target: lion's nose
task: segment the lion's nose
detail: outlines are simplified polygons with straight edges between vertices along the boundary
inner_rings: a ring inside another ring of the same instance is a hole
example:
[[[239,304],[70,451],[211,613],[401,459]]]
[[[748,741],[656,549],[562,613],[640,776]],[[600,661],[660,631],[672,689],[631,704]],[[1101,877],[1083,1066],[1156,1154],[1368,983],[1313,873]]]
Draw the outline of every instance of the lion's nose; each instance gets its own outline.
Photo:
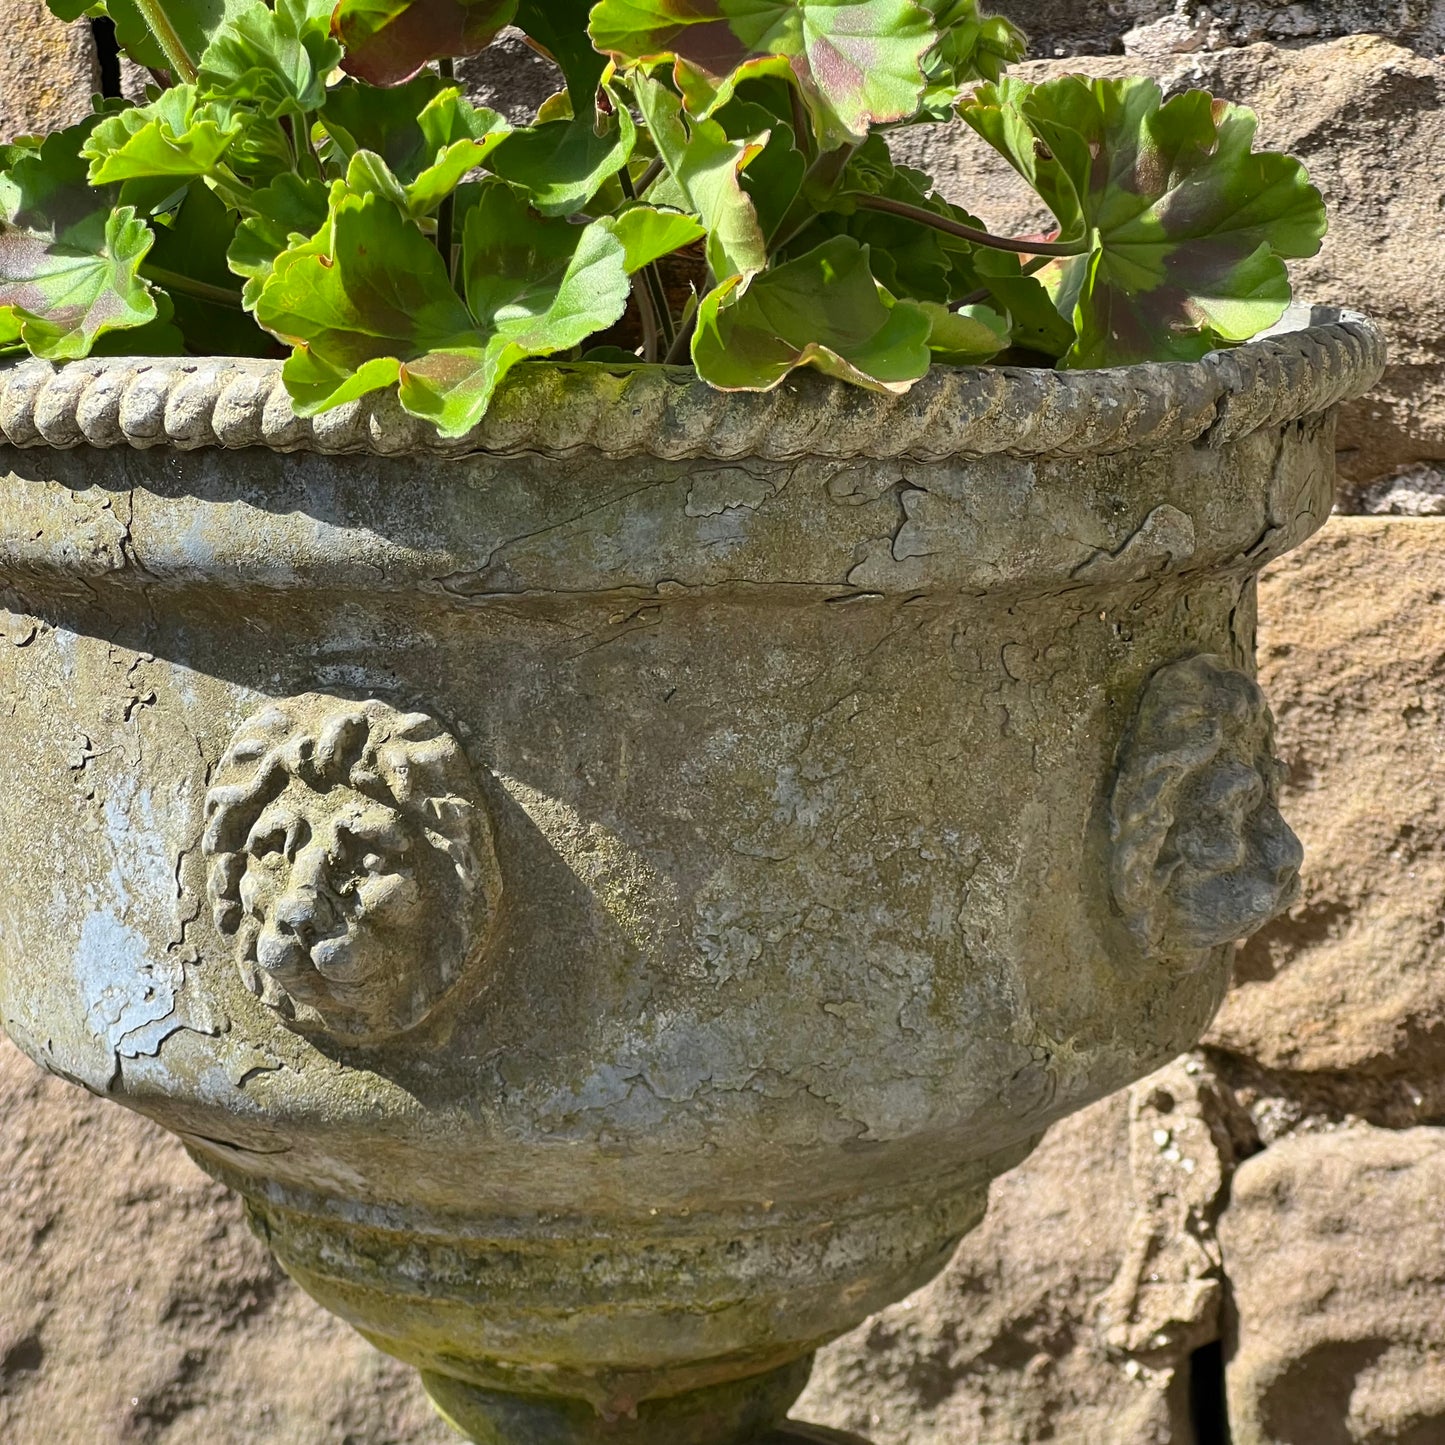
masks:
[[[289,891],[280,898],[273,909],[272,920],[278,931],[295,939],[308,950],[315,944],[319,933],[318,912],[323,903],[315,890],[297,888]]]

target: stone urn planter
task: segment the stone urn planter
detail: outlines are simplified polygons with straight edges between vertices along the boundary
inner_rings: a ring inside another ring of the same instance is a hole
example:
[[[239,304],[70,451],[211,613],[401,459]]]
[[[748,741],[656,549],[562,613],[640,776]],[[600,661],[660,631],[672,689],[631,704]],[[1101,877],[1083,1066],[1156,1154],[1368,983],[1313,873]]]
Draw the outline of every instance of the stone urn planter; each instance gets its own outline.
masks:
[[[699,1445],[843,1438],[782,1422],[818,1346],[928,1279],[983,1213],[990,1180],[1020,1160],[1050,1122],[1148,1071],[1198,1038],[1226,989],[1232,945],[1291,900],[1301,852],[1276,809],[1270,714],[1253,680],[1255,574],[1323,522],[1332,504],[1334,405],[1369,388],[1383,366],[1380,338],[1359,318],[1308,312],[1286,331],[1200,363],[1065,375],[1004,369],[934,373],[905,398],[880,398],[812,379],[765,396],[727,397],[663,370],[617,375],[539,367],[513,383],[475,436],[445,444],[381,399],[307,422],[293,417],[272,364],[235,361],[26,362],[0,375],[0,695],[6,715],[0,826],[0,1007],[6,1032],[42,1066],[158,1120],[246,1201],[255,1225],[302,1288],[421,1374],[442,1411],[477,1441]]]

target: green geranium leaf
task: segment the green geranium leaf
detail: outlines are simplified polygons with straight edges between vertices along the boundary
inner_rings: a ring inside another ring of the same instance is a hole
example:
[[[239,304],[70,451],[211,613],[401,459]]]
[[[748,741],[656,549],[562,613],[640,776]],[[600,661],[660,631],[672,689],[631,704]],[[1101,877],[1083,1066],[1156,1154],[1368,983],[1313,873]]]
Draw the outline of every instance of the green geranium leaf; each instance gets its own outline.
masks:
[[[990,360],[1008,347],[1012,339],[1011,319],[984,305],[976,304],[953,310],[935,303],[925,302],[920,305],[930,322],[928,345],[936,361],[952,365],[976,364]]]
[[[519,194],[496,190],[468,214],[463,250],[463,271],[468,305],[478,324],[534,357],[569,349],[614,324],[624,313],[630,292],[624,243],[610,228],[599,223],[579,225],[564,221],[539,221]]]
[[[684,120],[679,98],[660,81],[638,73],[634,78],[634,91],[656,149],[667,167],[667,177],[648,194],[659,203],[696,214],[708,232],[708,262],[716,277],[747,276],[763,269],[768,262],[767,246],[756,209],[741,180],[745,167],[763,151],[767,137],[733,141],[716,120]]]
[[[119,186],[91,187],[82,150],[100,118],[95,117],[47,137],[38,149],[23,151],[0,177],[0,308],[9,308],[10,326],[34,353],[57,361],[87,355],[107,332],[142,328],[159,317],[157,299],[139,273],[152,242],[152,232],[131,206],[122,206]]]
[[[972,250],[968,243],[913,220],[857,207],[858,196],[882,196],[979,229],[980,222],[936,193],[926,173],[895,162],[883,137],[871,136],[853,156],[835,188],[814,197],[822,212],[815,226],[801,234],[789,253],[798,254],[799,248],[818,244],[821,235],[844,234],[871,248],[873,275],[891,294],[940,303],[951,302],[963,294],[958,288]],[[975,283],[969,282],[963,291],[975,290]]]
[[[979,251],[974,255],[976,287],[971,286],[957,294],[971,294],[975,289],[986,292],[993,309],[1012,317],[1012,345],[1037,354],[1057,363],[1075,343],[1076,333],[1071,321],[1060,313],[1046,287],[1034,276],[1022,274],[1018,257],[999,252]]]
[[[284,173],[269,186],[254,193],[252,202],[256,213],[240,222],[227,251],[228,268],[237,276],[244,278],[243,303],[248,310],[253,309],[279,254],[308,242],[328,224],[328,187],[321,182]]]
[[[344,184],[344,190],[357,195],[375,195],[390,201],[402,214],[407,214],[408,206],[405,188],[381,158],[374,153],[362,150],[356,153],[349,163]]]
[[[157,318],[157,301],[138,272],[154,240],[150,228],[128,206],[102,213],[98,246],[61,238],[8,227],[0,231],[0,308],[8,308],[19,323],[20,336],[33,354],[53,360],[70,360],[88,355],[98,338],[109,331],[143,326]],[[89,227],[67,233],[88,238]]]
[[[752,278],[727,280],[702,300],[692,354],[699,376],[722,390],[770,390],[801,366],[809,366],[871,390],[904,393],[927,372],[931,359],[928,341],[933,326],[928,315],[913,302],[895,302],[877,283],[869,268],[869,251],[847,237],[836,237],[799,258]]]
[[[603,218],[597,223],[609,231],[623,244],[625,273],[631,275],[660,259],[702,238],[706,234],[703,226],[693,217],[678,211],[639,205],[617,215]]]
[[[295,405],[310,415],[398,381],[403,407],[434,422],[445,435],[462,435],[482,417],[498,384],[517,361],[569,349],[621,319],[629,294],[626,244],[609,226],[544,219],[529,207],[524,195],[504,181],[484,182],[466,214],[461,262],[467,300],[459,297],[435,248],[393,204],[378,194],[355,195],[338,183],[332,192],[329,222],[316,237],[278,255],[257,300],[256,317],[266,329],[297,348],[283,371]],[[640,222],[630,236],[641,255],[648,249]]]
[[[254,0],[219,30],[202,57],[197,85],[202,98],[220,96],[255,103],[267,117],[298,116],[321,107],[326,98],[326,78],[342,59],[342,49],[330,34],[332,4],[325,0],[278,0],[274,9]]]
[[[506,120],[493,110],[472,106],[455,86],[445,86],[435,74],[427,73],[393,89],[377,89],[350,80],[332,89],[322,112],[322,122],[343,158],[349,161],[363,150],[379,157],[405,190],[407,212],[416,218],[432,214],[470,171],[480,166],[512,131]]]
[[[476,204],[468,211],[464,231],[462,266],[468,306],[479,332],[479,344],[443,349],[407,370],[401,393],[405,407],[434,421],[445,436],[463,434],[483,416],[499,383],[517,362],[569,350],[623,317],[630,291],[624,242],[604,224],[575,225],[564,220],[539,218],[528,206],[524,195],[503,181],[486,182]]]
[[[82,151],[99,119],[91,117],[77,125],[47,136],[37,149],[23,152],[0,174],[0,212],[9,225],[84,247],[99,245],[104,232],[106,212],[119,201],[119,187],[91,187]]]
[[[208,175],[229,150],[241,131],[241,120],[236,114],[199,102],[194,86],[180,85],[165,91],[150,105],[128,108],[99,120],[81,153],[91,161],[89,179],[93,186],[157,177],[188,177]]]
[[[344,161],[361,148],[379,154],[398,177],[412,180],[434,157],[436,147],[429,141],[418,120],[422,112],[448,87],[434,71],[426,71],[395,87],[382,90],[348,78],[330,89],[320,112],[321,124],[335,143]]]
[[[24,317],[12,306],[0,306],[0,355],[9,355],[26,350],[23,335]]]
[[[628,164],[636,144],[636,126],[626,106],[617,106],[614,124],[599,135],[590,111],[580,119],[554,121],[513,132],[496,149],[488,161],[489,170],[526,191],[534,208],[546,217],[567,216],[584,208],[606,181]]]
[[[286,382],[299,412],[310,415],[347,400],[397,379],[404,364],[419,360],[435,350],[472,341],[473,323],[435,247],[391,203],[376,195],[351,195],[339,184],[333,191],[328,225],[315,237],[278,255],[256,301],[255,316],[261,326],[297,349],[285,369]]]
[[[343,67],[351,74],[374,85],[392,86],[413,77],[424,65],[439,58],[470,55],[486,48],[517,11],[517,0],[341,0],[334,12],[333,33],[347,49]]]
[[[1292,295],[1285,260],[1316,254],[1327,228],[1323,202],[1300,163],[1280,154],[1254,151],[1255,114],[1193,90],[1163,103],[1158,85],[1144,80],[1113,81],[1066,77],[1036,87],[1013,82],[981,87],[963,116],[1037,186],[1067,234],[1078,227],[1091,239],[1088,252],[1050,268],[1056,305],[1074,324],[1078,338],[1062,362],[1067,367],[1095,367],[1161,359],[1196,360],[1218,345],[1245,340],[1279,320]]]
[[[730,140],[744,143],[751,153],[741,174],[741,186],[754,205],[763,235],[773,236],[800,195],[810,160],[800,147],[790,119],[785,119],[789,110],[786,81],[754,82],[744,88],[749,94],[766,94],[771,87],[774,105],[762,105],[750,99],[736,98],[718,111],[715,118]],[[758,138],[766,138],[761,150],[757,150]]]
[[[98,337],[90,348],[90,356],[175,356],[184,354],[186,349],[181,332],[173,321],[173,308],[170,296],[163,289],[154,292],[157,309],[156,317],[150,322],[135,328],[109,330]]]
[[[862,139],[873,125],[906,119],[918,110],[925,90],[923,59],[939,40],[928,11],[913,0],[601,0],[592,13],[590,31],[595,47],[625,66],[672,60],[677,83],[692,114],[705,117],[730,98],[741,81],[761,75],[789,75],[802,93],[820,143],[827,148]]]
[[[558,64],[565,76],[574,114],[586,114],[591,107],[608,61],[593,47],[587,32],[588,19],[594,0],[520,0],[514,22]]]
[[[931,13],[940,39],[923,64],[928,81],[924,109],[940,117],[947,115],[974,83],[981,81],[998,82],[1007,66],[1025,59],[1028,49],[1027,36],[1005,17],[983,15],[977,0],[919,0]]]

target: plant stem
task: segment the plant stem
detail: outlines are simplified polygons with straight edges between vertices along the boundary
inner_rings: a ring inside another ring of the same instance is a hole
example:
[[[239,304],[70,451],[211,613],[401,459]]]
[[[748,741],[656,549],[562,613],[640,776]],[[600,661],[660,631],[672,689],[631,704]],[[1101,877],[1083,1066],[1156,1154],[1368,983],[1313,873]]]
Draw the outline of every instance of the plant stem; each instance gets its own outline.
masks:
[[[813,133],[808,114],[797,86],[789,80],[788,87],[795,145],[799,152],[805,155],[813,148]]]
[[[670,349],[675,340],[676,332],[661,276],[655,263],[650,263],[642,269],[641,278],[642,286],[638,288],[639,304],[643,310],[644,328],[647,323],[647,307],[643,301],[643,291],[646,291],[653,315],[653,325],[660,329],[663,343]],[[635,201],[638,195],[628,170],[625,165],[618,175],[619,183],[627,199]]]
[[[166,0],[135,0],[136,6],[166,56],[179,79],[186,83],[195,83],[198,73],[196,61],[187,51],[179,34],[167,13]]]
[[[644,353],[643,358],[647,363],[656,363],[659,355],[659,328],[657,315],[649,288],[644,284],[634,288],[643,330]]]
[[[1052,242],[1002,237],[965,225],[921,207],[883,196],[857,195],[856,200],[857,208],[884,212],[911,220],[984,247],[1037,257],[1072,257],[1085,254],[1089,249],[1089,242],[1086,238],[1071,242]]]
[[[664,359],[664,365],[682,365],[690,359],[690,344],[695,331],[700,307],[695,305],[684,323],[678,330],[675,338]]]
[[[454,279],[453,257],[455,221],[455,191],[444,196],[438,208],[435,244],[445,266],[449,279]],[[451,82],[454,78],[454,63],[451,57],[442,57],[438,62],[439,74],[444,81]]]
[[[140,267],[142,276],[170,290],[180,292],[198,299],[239,311],[244,311],[241,292],[204,282],[147,262]]]
[[[659,156],[652,160],[642,174],[635,186],[635,193],[639,196],[644,195],[661,176],[666,168],[665,164]]]

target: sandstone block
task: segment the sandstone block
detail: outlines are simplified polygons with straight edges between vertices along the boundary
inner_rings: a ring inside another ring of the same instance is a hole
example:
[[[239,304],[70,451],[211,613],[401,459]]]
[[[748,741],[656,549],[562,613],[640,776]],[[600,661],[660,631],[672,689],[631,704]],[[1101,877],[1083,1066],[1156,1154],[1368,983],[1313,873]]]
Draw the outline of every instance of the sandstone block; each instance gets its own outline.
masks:
[[[1308,545],[1267,571],[1261,586],[1261,677],[1277,713],[1279,750],[1289,769],[1282,807],[1307,847],[1303,894],[1297,906],[1246,944],[1236,964],[1236,982],[1208,1042],[1279,1071],[1361,1071],[1400,1078],[1428,1093],[1445,1069],[1445,971],[1441,967],[1441,909],[1445,894],[1445,758],[1438,745],[1445,702],[1445,532],[1431,519],[1337,517]]]
[[[175,1139],[147,1121],[44,1075],[0,1037],[0,1437],[10,1445],[216,1445],[338,1445],[454,1445],[456,1436],[431,1413],[412,1372],[381,1355],[293,1287],[246,1227],[241,1201],[198,1172]]]
[[[94,48],[88,24],[65,24],[54,18],[41,0],[0,0],[0,139],[7,140],[18,134],[43,132],[75,123],[89,113],[91,96],[99,87]]]
[[[1219,49],[1262,41],[1296,42],[1359,33],[1378,34],[1433,54],[1445,47],[1445,7],[1440,0],[1305,0],[1305,4],[1281,0],[1123,0],[997,0],[992,8],[1008,13],[1027,31],[1039,56],[1117,51],[1121,47],[1136,51]]]
[[[1219,1337],[1222,1286],[1214,1227],[1233,1154],[1226,1122],[1229,1105],[1203,1061],[1190,1055],[1056,1126],[1029,1160],[994,1184],[987,1221],[965,1240],[945,1275],[823,1352],[798,1413],[863,1433],[884,1445],[1003,1445],[1064,1439],[1078,1445],[1195,1445],[1189,1400],[1191,1353]]]
[[[1427,1128],[1394,1132],[1359,1126],[1338,1132],[1296,1136],[1249,1160],[1238,1170],[1220,1235],[1236,1313],[1227,1378],[1233,1445],[1433,1445],[1445,1437],[1445,1220],[1438,1205],[1445,1190],[1445,1129]]]

